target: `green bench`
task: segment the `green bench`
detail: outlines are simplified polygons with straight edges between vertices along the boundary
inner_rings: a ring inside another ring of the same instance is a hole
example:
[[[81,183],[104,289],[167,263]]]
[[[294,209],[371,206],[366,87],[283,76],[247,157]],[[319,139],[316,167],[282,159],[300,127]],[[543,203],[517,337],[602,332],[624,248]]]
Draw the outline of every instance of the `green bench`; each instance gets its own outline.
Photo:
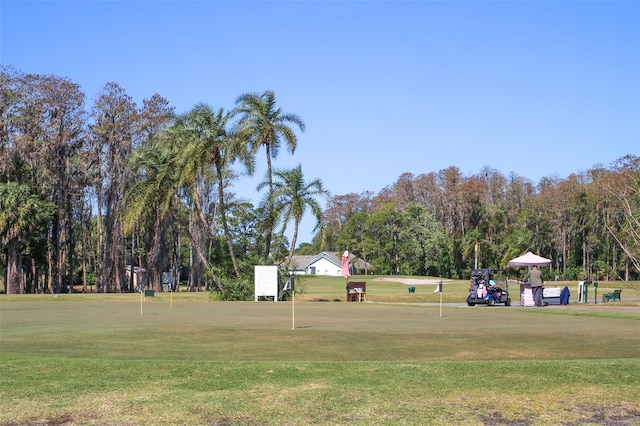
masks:
[[[616,300],[621,301],[621,289],[617,289],[610,293],[605,293],[603,296],[603,302],[616,301]]]

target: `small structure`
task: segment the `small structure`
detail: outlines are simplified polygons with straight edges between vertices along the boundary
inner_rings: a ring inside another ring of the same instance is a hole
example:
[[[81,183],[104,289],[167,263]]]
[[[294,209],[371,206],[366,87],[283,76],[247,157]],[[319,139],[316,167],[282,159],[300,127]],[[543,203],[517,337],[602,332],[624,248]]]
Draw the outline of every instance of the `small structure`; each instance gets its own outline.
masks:
[[[347,293],[347,302],[366,302],[366,282],[348,282],[346,287]]]
[[[133,289],[140,289],[147,284],[147,270],[134,265],[133,270]],[[131,282],[132,270],[132,266],[127,264],[126,269],[127,283]]]

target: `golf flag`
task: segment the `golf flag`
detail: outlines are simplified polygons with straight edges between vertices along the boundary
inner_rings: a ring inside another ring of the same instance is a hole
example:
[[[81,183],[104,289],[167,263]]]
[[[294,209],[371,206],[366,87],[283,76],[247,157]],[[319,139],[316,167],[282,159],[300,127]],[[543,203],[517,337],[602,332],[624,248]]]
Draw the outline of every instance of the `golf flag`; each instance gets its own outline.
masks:
[[[442,280],[441,280],[435,290],[433,294],[438,293],[440,294],[440,317],[442,317],[443,298],[443,295]]]
[[[349,266],[349,251],[345,250],[342,256],[342,265],[341,272],[343,277],[348,280],[351,275],[350,273]]]
[[[283,291],[294,291],[295,289],[295,280],[294,276],[291,276],[287,281],[284,286]]]
[[[475,269],[479,268],[478,267],[478,261],[479,243],[477,239],[475,241]]]
[[[283,288],[283,292],[287,291],[291,291],[292,311],[292,330],[295,330],[295,278],[294,276],[290,276],[290,277],[285,284]]]

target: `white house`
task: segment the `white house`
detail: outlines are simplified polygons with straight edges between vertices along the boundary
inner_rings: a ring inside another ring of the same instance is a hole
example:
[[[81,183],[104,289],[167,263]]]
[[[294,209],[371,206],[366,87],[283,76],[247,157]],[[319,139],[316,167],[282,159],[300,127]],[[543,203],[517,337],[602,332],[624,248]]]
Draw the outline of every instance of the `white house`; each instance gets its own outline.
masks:
[[[342,275],[341,259],[342,253],[334,252],[323,252],[314,256],[306,256],[294,255],[290,267],[290,272],[296,275],[315,275],[338,276]],[[359,269],[365,269],[365,266],[371,266],[359,259],[355,259],[355,255],[349,254],[352,275],[355,271],[354,263]]]

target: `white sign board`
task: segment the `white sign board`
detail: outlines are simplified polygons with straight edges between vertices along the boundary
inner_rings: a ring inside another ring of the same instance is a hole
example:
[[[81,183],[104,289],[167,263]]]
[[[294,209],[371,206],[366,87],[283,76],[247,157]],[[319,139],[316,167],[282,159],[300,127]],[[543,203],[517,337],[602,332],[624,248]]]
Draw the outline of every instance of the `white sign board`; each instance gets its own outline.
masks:
[[[277,303],[278,297],[278,271],[277,266],[261,266],[255,265],[255,301],[258,301],[258,297],[273,297]]]

